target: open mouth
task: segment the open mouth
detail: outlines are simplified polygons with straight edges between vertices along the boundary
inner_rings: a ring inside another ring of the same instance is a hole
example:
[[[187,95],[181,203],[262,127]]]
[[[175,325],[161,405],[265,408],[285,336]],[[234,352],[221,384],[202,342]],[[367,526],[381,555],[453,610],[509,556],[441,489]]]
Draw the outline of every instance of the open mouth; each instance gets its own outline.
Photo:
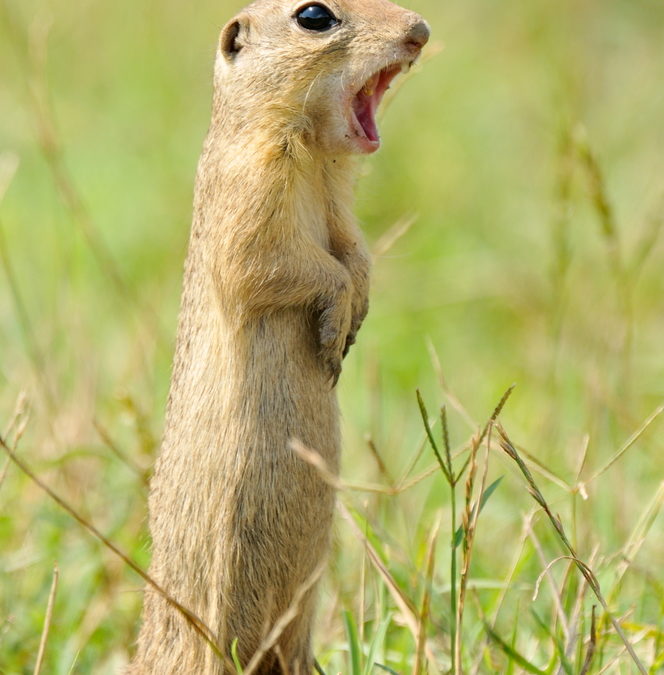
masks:
[[[386,67],[371,76],[354,96],[351,103],[352,115],[351,123],[360,143],[366,151],[371,152],[377,149],[380,143],[380,139],[375,117],[376,111],[386,91],[395,77],[408,67],[404,64],[397,64]]]

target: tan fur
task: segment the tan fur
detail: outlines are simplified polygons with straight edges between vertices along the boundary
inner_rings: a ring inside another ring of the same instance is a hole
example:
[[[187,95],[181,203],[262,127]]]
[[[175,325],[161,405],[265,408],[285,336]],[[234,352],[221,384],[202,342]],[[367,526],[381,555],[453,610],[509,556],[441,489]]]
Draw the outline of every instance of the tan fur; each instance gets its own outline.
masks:
[[[343,97],[359,90],[369,76],[392,62],[412,63],[429,31],[418,16],[384,0],[337,0],[326,4],[343,22],[328,34],[308,34],[292,18],[301,6],[282,0],[257,0],[223,29],[216,64],[212,120],[198,168],[193,219],[164,439],[152,482],[149,504],[153,550],[150,574],[158,583],[209,626],[227,655],[236,637],[240,659],[246,666],[265,636],[327,554],[335,497],[333,491],[288,445],[292,437],[318,452],[335,472],[339,463],[339,423],[334,385],[345,349],[351,344],[367,310],[369,258],[351,213],[355,143],[344,115]],[[137,653],[128,673],[227,675],[232,672],[164,599],[148,587]],[[255,672],[309,675],[313,666],[310,637],[316,593],[313,589],[305,594],[297,614]]]

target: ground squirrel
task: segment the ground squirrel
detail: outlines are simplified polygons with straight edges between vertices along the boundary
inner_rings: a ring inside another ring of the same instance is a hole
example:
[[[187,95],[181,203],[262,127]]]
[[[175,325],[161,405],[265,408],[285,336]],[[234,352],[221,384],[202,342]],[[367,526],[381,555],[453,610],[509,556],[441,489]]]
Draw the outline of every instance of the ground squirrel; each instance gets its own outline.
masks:
[[[215,66],[212,120],[197,171],[194,210],[164,438],[151,486],[149,505],[153,548],[150,575],[168,592],[209,627],[227,655],[235,639],[238,657],[245,667],[279,617],[298,599],[298,612],[259,661],[255,673],[309,675],[314,667],[310,638],[316,591],[302,589],[326,556],[335,500],[334,490],[290,447],[293,438],[320,454],[332,471],[339,471],[339,431],[335,386],[343,360],[367,311],[369,256],[352,215],[353,155],[371,153],[380,146],[374,111],[393,78],[413,63],[429,36],[428,25],[416,14],[384,0],[327,0],[313,3],[284,0],[256,0],[222,29]],[[148,586],[137,653],[128,673],[229,675],[233,671],[162,597]]]

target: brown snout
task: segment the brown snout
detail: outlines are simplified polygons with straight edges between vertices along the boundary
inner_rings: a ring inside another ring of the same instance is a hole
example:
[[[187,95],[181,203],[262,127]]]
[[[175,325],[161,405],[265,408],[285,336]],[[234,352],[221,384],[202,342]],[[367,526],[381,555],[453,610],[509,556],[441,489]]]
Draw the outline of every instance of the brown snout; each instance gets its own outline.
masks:
[[[415,51],[419,51],[428,41],[430,34],[428,23],[418,16],[417,15],[415,20],[408,29],[404,40],[407,47]]]

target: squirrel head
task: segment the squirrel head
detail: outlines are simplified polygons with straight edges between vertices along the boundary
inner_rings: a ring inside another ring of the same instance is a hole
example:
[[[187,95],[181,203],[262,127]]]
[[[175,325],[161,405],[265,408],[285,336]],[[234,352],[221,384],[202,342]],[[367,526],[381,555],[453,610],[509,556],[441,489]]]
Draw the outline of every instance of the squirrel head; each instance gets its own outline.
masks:
[[[263,142],[288,147],[299,147],[309,153],[332,155],[374,152],[381,145],[375,119],[376,109],[394,77],[412,65],[429,37],[429,27],[421,17],[386,0],[326,0],[319,2],[283,0],[256,0],[230,21],[221,32],[215,70],[215,113],[229,123],[239,142],[259,135]]]

